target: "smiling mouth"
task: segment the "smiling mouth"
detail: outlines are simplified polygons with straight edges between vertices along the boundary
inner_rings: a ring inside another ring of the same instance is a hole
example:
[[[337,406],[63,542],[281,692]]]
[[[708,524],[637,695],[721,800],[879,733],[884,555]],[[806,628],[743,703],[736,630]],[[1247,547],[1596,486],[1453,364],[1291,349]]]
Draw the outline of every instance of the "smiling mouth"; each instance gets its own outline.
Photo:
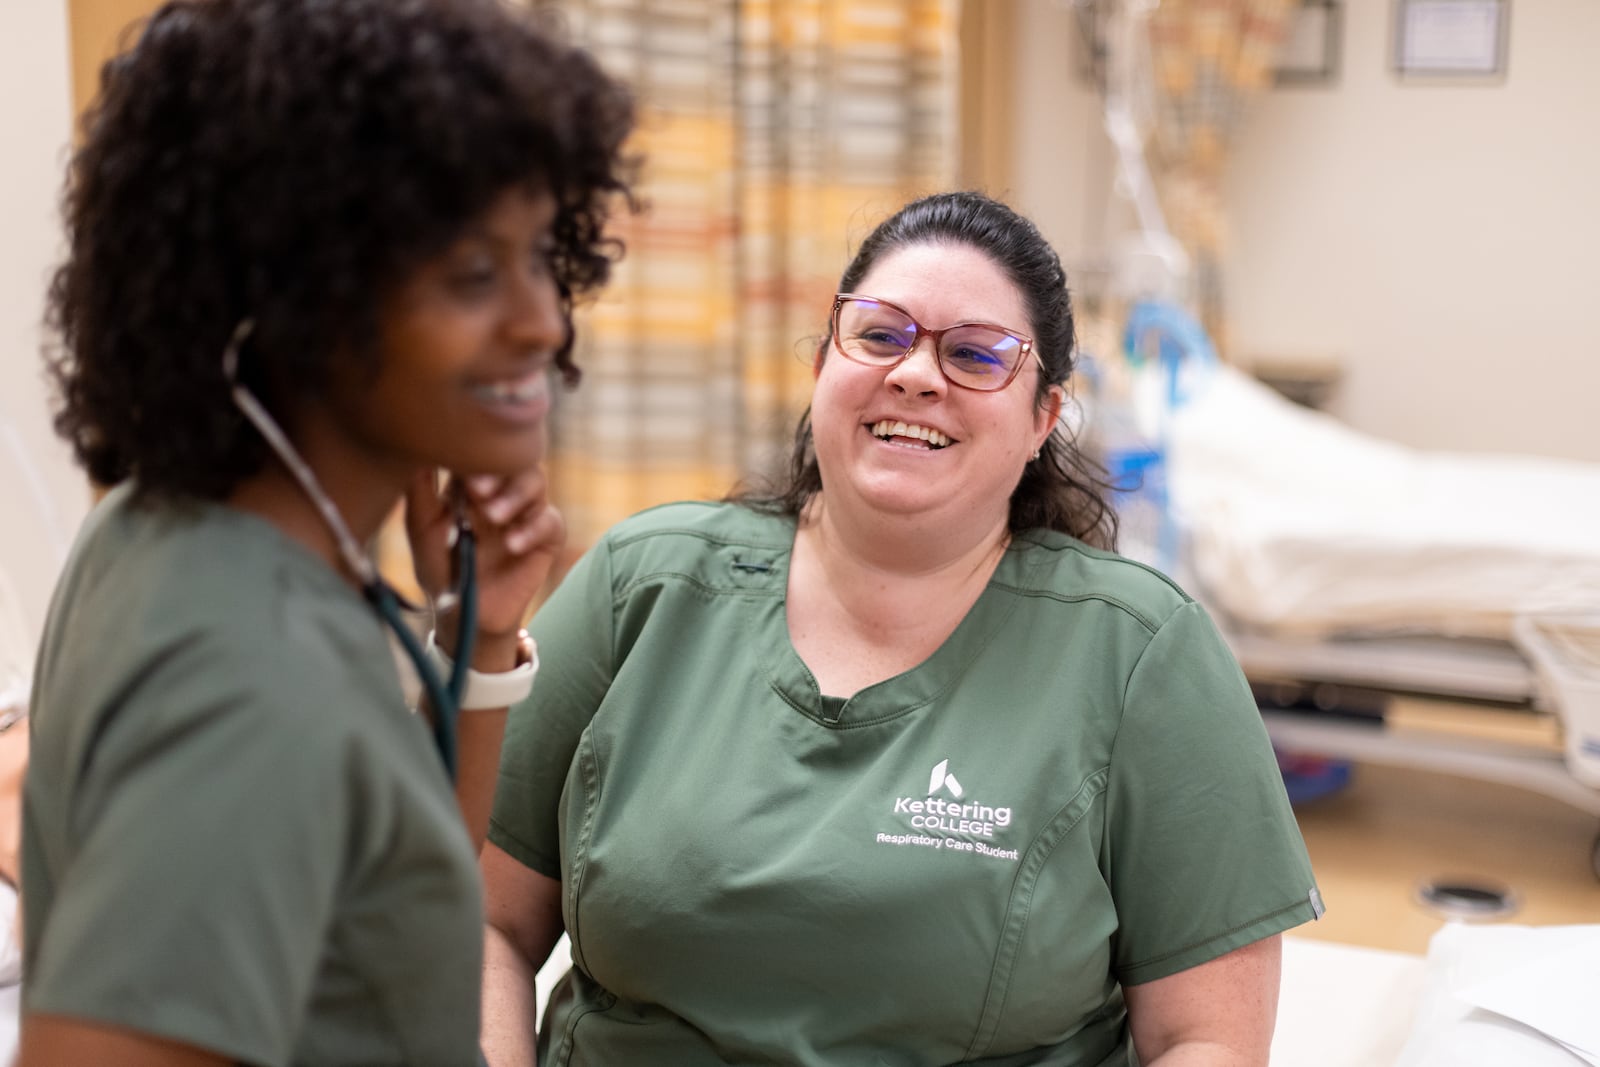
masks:
[[[903,447],[918,447],[929,450],[937,450],[942,449],[953,443],[949,437],[937,430],[915,424],[885,419],[874,424],[869,428],[872,435],[883,441]]]
[[[521,378],[475,384],[469,388],[473,396],[483,403],[493,405],[518,405],[527,404],[541,398],[547,390],[546,373],[541,369]]]

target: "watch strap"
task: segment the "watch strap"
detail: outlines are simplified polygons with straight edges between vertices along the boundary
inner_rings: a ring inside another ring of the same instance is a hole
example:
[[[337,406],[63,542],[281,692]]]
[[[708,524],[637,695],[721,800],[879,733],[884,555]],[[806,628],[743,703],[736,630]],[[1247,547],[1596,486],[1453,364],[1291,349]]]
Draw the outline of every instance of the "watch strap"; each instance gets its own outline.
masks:
[[[491,673],[468,670],[460,707],[461,711],[496,709],[509,706],[526,698],[531,691],[539,663],[536,644],[525,629],[518,633],[519,650],[518,665],[508,671]],[[426,653],[443,678],[448,678],[454,669],[454,661],[434,642],[434,635],[430,632]]]

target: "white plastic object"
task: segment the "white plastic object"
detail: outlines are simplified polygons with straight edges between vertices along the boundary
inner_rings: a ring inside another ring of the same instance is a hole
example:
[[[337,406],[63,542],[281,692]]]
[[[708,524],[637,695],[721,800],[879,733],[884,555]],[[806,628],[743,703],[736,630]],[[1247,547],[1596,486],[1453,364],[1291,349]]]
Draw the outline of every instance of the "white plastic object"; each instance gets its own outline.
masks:
[[[30,694],[34,646],[23,620],[17,596],[4,571],[0,567],[0,715],[5,715],[25,706]]]

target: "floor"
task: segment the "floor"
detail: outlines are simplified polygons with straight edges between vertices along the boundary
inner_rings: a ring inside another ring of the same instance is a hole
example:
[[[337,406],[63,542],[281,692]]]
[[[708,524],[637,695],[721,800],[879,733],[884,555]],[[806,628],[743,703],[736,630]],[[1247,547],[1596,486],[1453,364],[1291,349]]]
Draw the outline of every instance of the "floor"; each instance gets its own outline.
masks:
[[[1416,891],[1423,881],[1443,877],[1486,879],[1510,886],[1520,906],[1502,921],[1534,925],[1600,923],[1600,883],[1591,867],[1591,850],[1600,821],[1559,801],[1507,786],[1389,766],[1355,765],[1349,786],[1329,796],[1302,804],[1296,811],[1328,910],[1321,921],[1295,929],[1294,936],[1421,954],[1426,952],[1429,938],[1446,920],[1417,902]]]

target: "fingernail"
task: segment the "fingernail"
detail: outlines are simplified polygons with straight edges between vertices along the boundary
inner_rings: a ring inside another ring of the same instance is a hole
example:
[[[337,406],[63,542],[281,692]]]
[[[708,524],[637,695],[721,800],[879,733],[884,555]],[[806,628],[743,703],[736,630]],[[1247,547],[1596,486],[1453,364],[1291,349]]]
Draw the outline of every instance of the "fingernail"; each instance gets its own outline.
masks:
[[[507,549],[514,554],[519,554],[525,551],[532,544],[532,532],[526,529],[520,528],[510,532],[506,535],[505,542]]]
[[[485,513],[491,521],[498,524],[507,521],[514,513],[515,508],[513,502],[503,499],[495,499],[486,504],[484,508]]]
[[[469,488],[475,495],[482,496],[488,495],[494,491],[498,480],[493,475],[479,475],[470,477],[467,484]]]

